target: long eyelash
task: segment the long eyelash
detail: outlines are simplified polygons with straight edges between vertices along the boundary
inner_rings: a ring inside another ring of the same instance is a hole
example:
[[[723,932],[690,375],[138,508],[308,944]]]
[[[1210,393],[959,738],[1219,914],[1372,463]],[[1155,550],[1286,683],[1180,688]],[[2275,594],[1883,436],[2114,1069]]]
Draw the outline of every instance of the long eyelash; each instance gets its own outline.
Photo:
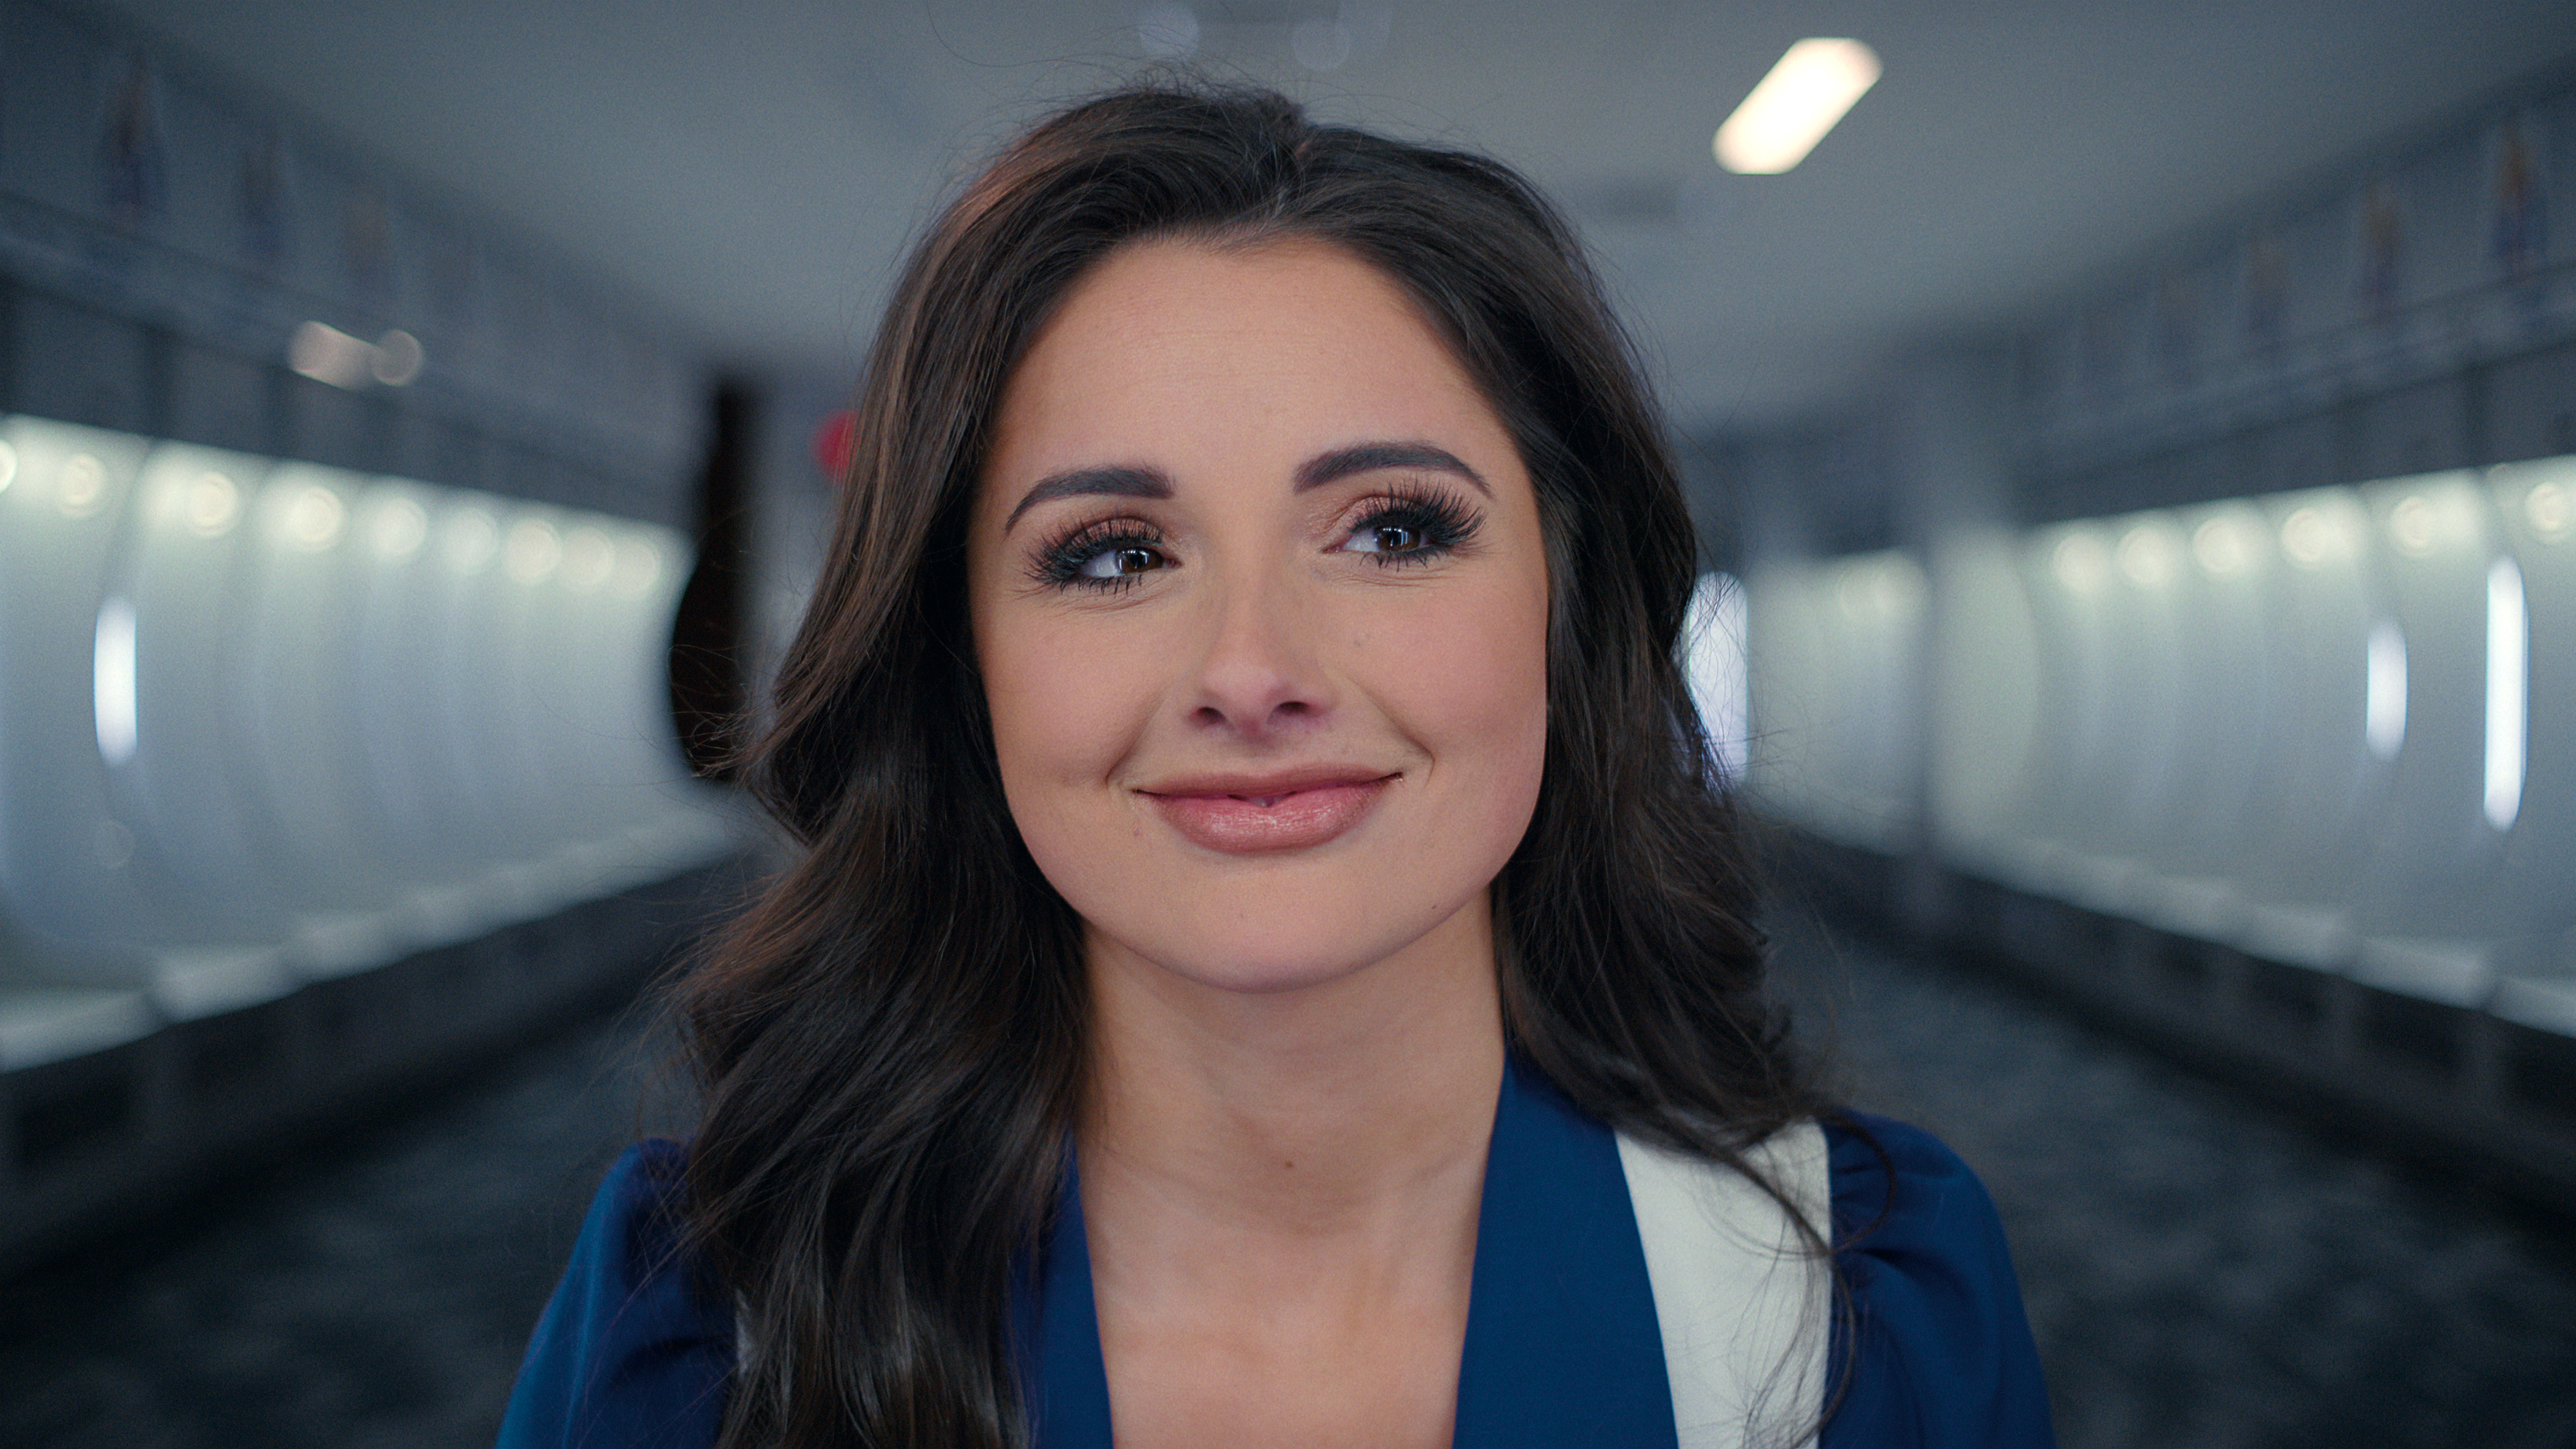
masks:
[[[1427,563],[1471,542],[1482,526],[1483,515],[1469,508],[1448,491],[1423,484],[1400,484],[1363,505],[1366,509],[1351,530],[1392,524],[1418,530],[1425,541],[1422,547],[1400,554],[1372,555],[1382,567]]]
[[[1165,540],[1159,533],[1134,520],[1110,519],[1077,524],[1037,549],[1029,569],[1033,581],[1053,587],[1110,590],[1128,588],[1138,581],[1134,576],[1095,578],[1081,572],[1086,564],[1106,550],[1125,547],[1163,548]]]

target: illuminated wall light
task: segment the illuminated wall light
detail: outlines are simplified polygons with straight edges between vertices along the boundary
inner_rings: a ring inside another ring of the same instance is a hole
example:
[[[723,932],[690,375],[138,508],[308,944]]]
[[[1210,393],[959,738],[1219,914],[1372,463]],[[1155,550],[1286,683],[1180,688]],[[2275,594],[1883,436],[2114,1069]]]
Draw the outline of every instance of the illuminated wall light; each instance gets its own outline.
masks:
[[[563,554],[557,530],[542,520],[525,518],[510,529],[504,551],[504,570],[509,577],[522,585],[533,586],[542,582],[554,572]]]
[[[615,548],[607,535],[596,528],[584,525],[569,530],[565,538],[561,579],[567,588],[576,593],[591,593],[606,582],[614,566]]]
[[[0,441],[0,492],[5,492],[15,479],[18,467],[18,459],[14,448],[5,441]]]
[[[2282,525],[2282,544],[2284,553],[2293,563],[2305,568],[2313,568],[2323,562],[2327,551],[2327,527],[2319,514],[2313,508],[2301,508],[2289,514]]]
[[[2533,487],[2523,499],[2525,516],[2534,535],[2544,542],[2557,543],[2565,540],[2576,527],[2576,499],[2572,499],[2566,489],[2554,482],[2543,482]]]
[[[95,622],[93,664],[93,702],[95,735],[102,760],[112,769],[131,762],[138,745],[138,711],[136,613],[130,600],[113,595],[102,604]]]
[[[368,530],[369,542],[378,556],[389,561],[396,561],[413,556],[427,539],[430,524],[425,510],[418,504],[406,498],[395,497],[387,500],[373,511],[373,520]]]
[[[499,534],[497,524],[489,513],[477,508],[463,508],[453,514],[447,522],[443,544],[444,556],[450,567],[460,574],[473,575],[489,566],[498,550]]]
[[[610,580],[612,591],[621,596],[631,598],[641,597],[660,579],[663,563],[661,553],[653,544],[639,540],[628,540],[617,547],[616,565]]]
[[[2528,734],[2528,621],[2522,575],[2512,559],[2499,557],[2490,566],[2487,579],[2487,619],[2488,627],[2484,815],[2491,826],[2500,832],[2509,828],[2517,817],[2525,780]]]
[[[327,487],[311,486],[301,490],[287,508],[284,517],[284,532],[290,542],[306,550],[317,552],[329,549],[339,540],[345,521],[345,508],[337,494]]]
[[[2421,495],[2411,495],[2398,502],[2390,513],[2388,529],[2392,541],[2400,551],[2411,557],[2423,557],[2432,549],[2436,536],[2436,518],[2431,503]]]
[[[2108,580],[2110,564],[2107,550],[2098,538],[2088,532],[2070,533],[2058,543],[2051,555],[2052,571],[2062,586],[2077,594],[2088,595],[2098,592]]]
[[[2213,578],[2231,578],[2244,572],[2253,564],[2254,546],[2245,529],[2232,518],[2216,517],[2205,521],[2196,528],[2191,538],[2191,550],[2195,560],[2206,574]]]
[[[60,512],[67,518],[84,519],[96,513],[105,500],[105,469],[99,459],[87,453],[77,453],[65,460],[57,480],[56,503]]]
[[[2285,517],[2281,530],[2282,553],[2297,567],[2312,569],[2357,557],[2367,537],[2368,522],[2357,500],[2346,498],[2318,506],[2302,506]]]
[[[2407,720],[2408,666],[2405,638],[2395,621],[2383,619],[2373,626],[2367,642],[2364,714],[2365,742],[2372,756],[2383,761],[2395,760],[2403,745]]]
[[[2153,525],[2140,525],[2123,536],[2115,551],[2115,559],[2122,574],[2135,586],[2145,590],[2160,587],[2170,580],[2173,560],[2170,542],[2161,530]]]
[[[1714,150],[1718,163],[1739,174],[1780,174],[1796,166],[1881,76],[1881,64],[1875,53],[1863,43],[1851,39],[1812,38],[1796,41],[1715,133]]]
[[[240,489],[228,476],[217,472],[207,472],[189,485],[182,497],[182,517],[191,531],[204,538],[220,538],[233,527],[240,514]]]

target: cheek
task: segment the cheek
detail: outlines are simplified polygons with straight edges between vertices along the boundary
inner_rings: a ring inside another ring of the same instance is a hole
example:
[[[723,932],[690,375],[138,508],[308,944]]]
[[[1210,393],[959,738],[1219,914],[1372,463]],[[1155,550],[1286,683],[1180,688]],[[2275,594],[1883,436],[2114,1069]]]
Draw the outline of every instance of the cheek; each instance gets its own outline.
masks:
[[[1500,839],[1483,841],[1479,849],[1499,861],[1515,847],[1533,809],[1544,765],[1546,726],[1545,601],[1540,590],[1517,590],[1458,600],[1415,622],[1406,646],[1383,660],[1384,699],[1401,726],[1430,752],[1449,819]]]
[[[1018,617],[984,633],[978,649],[1001,774],[1015,803],[1099,783],[1133,752],[1162,690],[1151,675],[1153,654],[1110,631],[1057,629],[1042,617]]]

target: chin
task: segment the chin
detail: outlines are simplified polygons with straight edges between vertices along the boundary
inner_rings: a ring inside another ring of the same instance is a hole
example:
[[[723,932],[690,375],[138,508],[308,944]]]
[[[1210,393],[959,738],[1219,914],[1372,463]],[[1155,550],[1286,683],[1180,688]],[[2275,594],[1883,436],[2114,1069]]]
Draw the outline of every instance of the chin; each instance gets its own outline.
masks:
[[[1177,910],[1092,917],[1092,932],[1127,955],[1198,987],[1248,995],[1275,995],[1332,986],[1396,957],[1443,925],[1480,893],[1468,888],[1459,904],[1425,905],[1411,913],[1394,913],[1380,891],[1324,891],[1262,892],[1252,900],[1221,888],[1167,896],[1186,905]]]

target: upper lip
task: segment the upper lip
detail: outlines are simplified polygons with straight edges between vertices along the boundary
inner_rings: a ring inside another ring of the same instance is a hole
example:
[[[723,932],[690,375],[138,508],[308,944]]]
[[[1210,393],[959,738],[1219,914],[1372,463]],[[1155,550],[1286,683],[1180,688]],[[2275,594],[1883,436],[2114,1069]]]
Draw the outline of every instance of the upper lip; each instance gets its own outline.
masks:
[[[1172,797],[1234,797],[1273,798],[1324,787],[1375,783],[1394,778],[1396,772],[1360,766],[1319,765],[1262,773],[1208,773],[1173,777],[1140,789],[1143,794]]]

